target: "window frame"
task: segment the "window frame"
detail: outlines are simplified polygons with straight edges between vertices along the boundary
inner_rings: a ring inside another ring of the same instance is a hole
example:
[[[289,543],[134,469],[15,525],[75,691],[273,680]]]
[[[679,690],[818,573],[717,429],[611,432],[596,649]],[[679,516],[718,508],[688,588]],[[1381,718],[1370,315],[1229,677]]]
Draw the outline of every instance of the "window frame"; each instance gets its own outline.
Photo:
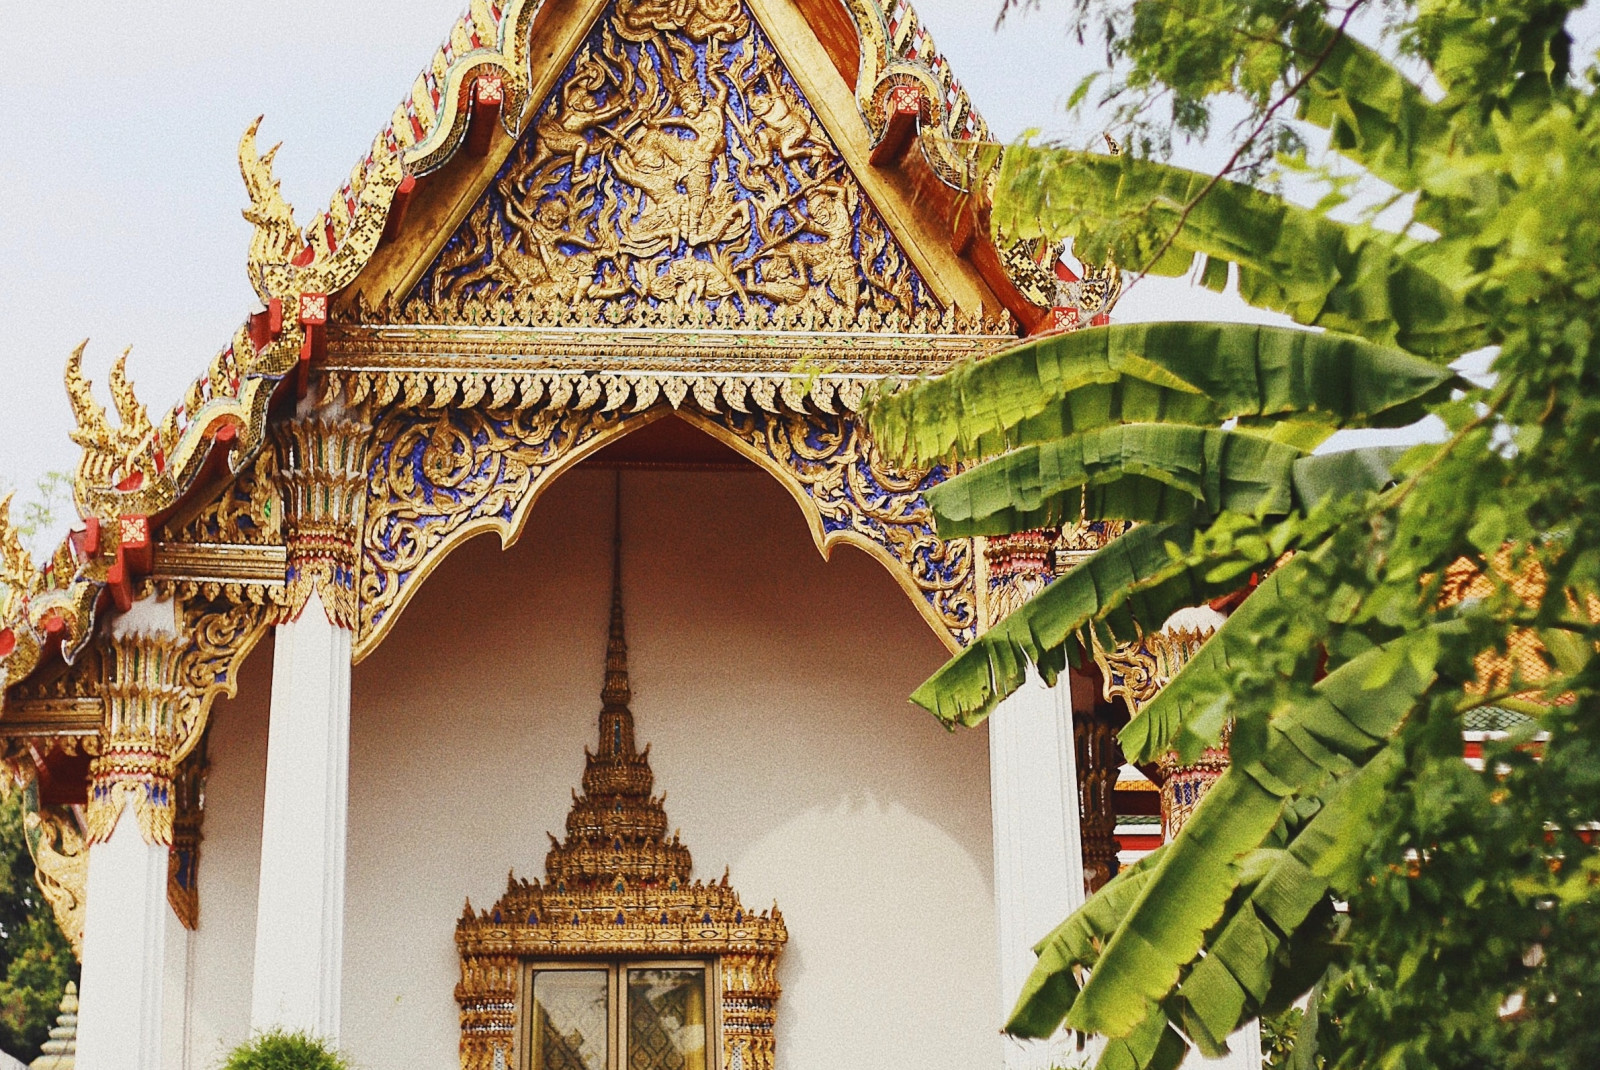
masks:
[[[707,1040],[706,1070],[723,1070],[723,1031],[721,967],[720,957],[647,958],[619,957],[525,959],[520,963],[519,996],[517,1003],[518,1024],[513,1040],[518,1070],[534,1070],[532,1035],[536,1020],[534,1013],[534,975],[541,971],[606,971],[608,1000],[607,1061],[605,1070],[627,1070],[627,974],[628,970],[700,968],[704,975]]]

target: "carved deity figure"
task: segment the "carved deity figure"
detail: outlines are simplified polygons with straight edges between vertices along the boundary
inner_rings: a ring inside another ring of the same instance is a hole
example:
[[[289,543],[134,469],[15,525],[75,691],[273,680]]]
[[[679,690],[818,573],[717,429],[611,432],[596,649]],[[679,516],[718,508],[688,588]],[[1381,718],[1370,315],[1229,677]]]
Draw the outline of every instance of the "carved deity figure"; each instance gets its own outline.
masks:
[[[544,164],[558,157],[571,155],[571,174],[580,175],[591,146],[587,133],[625,112],[629,104],[619,91],[607,92],[609,77],[607,68],[585,49],[578,59],[574,72],[562,91],[561,108],[540,119],[535,128],[537,148],[529,166],[530,172],[537,173]]]

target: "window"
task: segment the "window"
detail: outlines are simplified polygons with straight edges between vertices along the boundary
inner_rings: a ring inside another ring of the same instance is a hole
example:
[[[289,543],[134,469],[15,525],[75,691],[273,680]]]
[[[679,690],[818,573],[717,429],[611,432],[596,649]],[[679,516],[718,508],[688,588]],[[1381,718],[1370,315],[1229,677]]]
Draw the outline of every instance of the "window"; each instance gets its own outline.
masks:
[[[584,962],[534,964],[528,969],[526,987],[526,1070],[717,1070],[715,1004],[711,990],[713,967],[704,961]]]

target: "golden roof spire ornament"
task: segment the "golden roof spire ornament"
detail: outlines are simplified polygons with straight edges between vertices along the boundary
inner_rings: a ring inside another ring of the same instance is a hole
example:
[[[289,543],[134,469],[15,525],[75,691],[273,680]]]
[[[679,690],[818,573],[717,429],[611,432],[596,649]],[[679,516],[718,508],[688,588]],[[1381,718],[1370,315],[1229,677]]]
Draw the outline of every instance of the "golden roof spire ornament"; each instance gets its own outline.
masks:
[[[666,839],[667,820],[662,797],[652,796],[653,777],[648,745],[641,754],[636,747],[628,671],[621,575],[621,487],[618,473],[613,545],[613,585],[597,750],[586,752],[586,767],[582,778],[583,794],[575,798],[567,820],[567,839],[553,842],[545,864],[549,880],[570,890],[586,887],[658,886],[687,883],[693,865],[689,851],[676,836]]]

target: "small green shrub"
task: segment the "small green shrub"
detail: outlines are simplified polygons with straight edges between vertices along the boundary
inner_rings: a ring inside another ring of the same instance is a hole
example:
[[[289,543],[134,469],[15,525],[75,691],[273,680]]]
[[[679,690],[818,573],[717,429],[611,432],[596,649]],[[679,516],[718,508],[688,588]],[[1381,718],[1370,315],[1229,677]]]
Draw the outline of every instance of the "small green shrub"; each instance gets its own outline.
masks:
[[[279,1030],[259,1034],[237,1048],[230,1054],[220,1070],[353,1070],[344,1057],[329,1048],[323,1040],[303,1032],[291,1033]]]

